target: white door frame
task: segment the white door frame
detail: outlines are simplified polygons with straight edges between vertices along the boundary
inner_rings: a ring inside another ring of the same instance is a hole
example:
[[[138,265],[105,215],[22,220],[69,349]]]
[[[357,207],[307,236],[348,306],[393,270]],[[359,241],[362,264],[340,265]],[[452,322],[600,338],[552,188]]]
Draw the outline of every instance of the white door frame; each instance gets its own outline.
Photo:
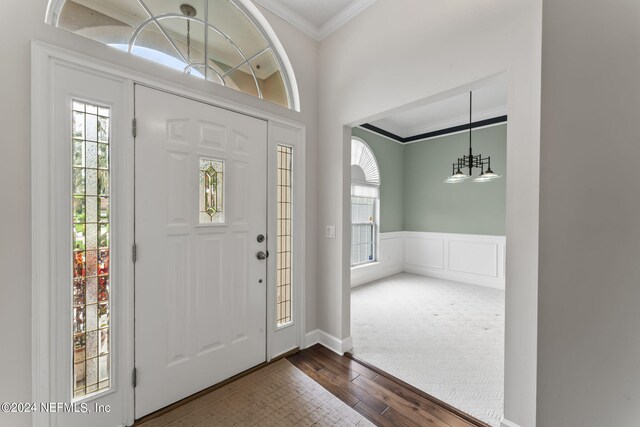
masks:
[[[52,229],[58,225],[48,213],[55,201],[55,189],[37,183],[48,182],[54,165],[51,153],[51,118],[52,64],[59,63],[120,81],[130,86],[129,92],[133,102],[133,84],[137,83],[226,109],[269,121],[268,146],[270,151],[280,143],[294,147],[295,182],[298,188],[294,192],[294,234],[294,260],[295,266],[294,321],[290,328],[280,329],[275,328],[275,282],[274,255],[268,265],[267,324],[267,361],[296,347],[305,348],[305,258],[304,235],[306,227],[305,186],[305,158],[306,127],[301,123],[267,112],[230,101],[221,97],[189,90],[167,81],[159,79],[62,48],[34,40],[31,45],[32,51],[31,177],[32,223],[31,283],[32,301],[32,401],[39,404],[51,401],[56,366],[55,341],[51,289],[54,282],[55,266],[50,255],[53,238]],[[128,185],[115,190],[123,193],[121,206],[112,210],[112,217],[120,217],[122,234],[114,251],[120,253],[121,277],[128,281],[127,292],[122,292],[121,307],[113,315],[122,319],[122,351],[119,369],[125,372],[132,372],[134,367],[134,330],[133,265],[129,252],[133,243],[133,233],[127,234],[134,226],[133,205],[133,139],[131,135],[127,156],[124,149],[120,158],[114,158],[114,162],[121,161],[119,166],[112,165],[113,171],[128,179]],[[132,385],[120,384],[123,394],[123,409],[127,415],[122,425],[131,425],[134,421],[134,390]],[[269,177],[268,212],[276,212],[275,174],[269,155]],[[37,427],[55,425],[50,416],[39,411],[32,414],[32,424]],[[278,340],[278,333],[295,327],[297,344],[293,345]],[[282,140],[276,140],[277,129],[286,129],[289,135]],[[275,238],[271,238],[269,245],[270,253],[275,254]],[[269,233],[274,237],[275,227],[270,216]],[[133,119],[133,105],[128,105],[128,112]]]

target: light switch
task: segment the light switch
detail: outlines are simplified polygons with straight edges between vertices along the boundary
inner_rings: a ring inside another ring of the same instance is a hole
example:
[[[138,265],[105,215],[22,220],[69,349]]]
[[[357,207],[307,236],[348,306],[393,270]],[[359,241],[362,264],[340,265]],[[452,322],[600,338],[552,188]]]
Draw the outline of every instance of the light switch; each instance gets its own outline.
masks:
[[[325,234],[326,238],[332,238],[332,239],[336,237],[336,227],[333,225],[326,225],[326,229]]]

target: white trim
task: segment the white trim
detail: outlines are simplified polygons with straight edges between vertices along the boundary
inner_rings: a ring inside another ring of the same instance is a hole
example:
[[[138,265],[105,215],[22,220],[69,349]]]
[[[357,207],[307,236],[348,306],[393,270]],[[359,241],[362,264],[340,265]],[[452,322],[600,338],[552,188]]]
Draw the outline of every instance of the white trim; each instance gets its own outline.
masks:
[[[33,48],[31,54],[32,59],[31,122],[31,175],[31,232],[32,319],[32,402],[50,402],[50,364],[55,363],[49,356],[51,352],[50,331],[50,292],[48,283],[52,272],[51,251],[49,245],[49,222],[55,220],[47,214],[53,211],[51,207],[53,190],[53,182],[49,181],[50,171],[50,149],[48,141],[50,136],[50,116],[49,65],[48,58],[37,49]],[[35,411],[32,416],[32,426],[37,427],[49,425],[49,415]],[[47,178],[48,185],[37,186],[37,174]]]
[[[378,132],[365,128],[358,124],[357,128],[370,133],[381,137],[398,144],[402,146],[406,146],[412,144],[418,143],[435,139],[442,138],[463,133],[467,133],[468,129],[463,130],[430,137],[424,138],[418,140],[406,142],[401,142],[388,136],[382,134]],[[508,121],[498,123],[494,123],[482,126],[474,127],[473,130],[474,131],[485,129],[498,126],[507,125]]]
[[[271,121],[269,125],[268,160],[268,178],[269,198],[268,215],[269,221],[267,232],[268,252],[275,255],[268,258],[268,284],[274,284],[267,288],[267,361],[295,347],[303,348],[305,341],[306,320],[304,316],[305,290],[305,264],[306,242],[304,238],[306,226],[306,151],[304,133],[304,128],[288,126]],[[292,322],[282,327],[276,327],[276,291],[275,287],[277,270],[276,262],[277,246],[277,224],[275,220],[277,209],[276,187],[277,183],[277,145],[289,146],[293,148],[293,231],[294,235],[292,251],[293,285],[293,299]]]
[[[69,62],[90,69],[100,70],[104,73],[120,77],[156,89],[177,94],[195,100],[242,114],[265,120],[272,121],[303,129],[306,127],[299,122],[253,107],[226,99],[218,95],[203,93],[170,81],[150,76],[144,73],[128,69],[128,68],[97,59],[81,53],[36,40],[32,42],[32,47],[40,49],[50,57]]]
[[[379,233],[379,242],[377,250],[377,262],[351,267],[351,287],[363,285],[379,279],[404,272],[404,236],[403,232],[388,232],[384,233]]]
[[[255,2],[286,21],[306,34],[317,41],[321,41],[340,28],[364,10],[377,1],[375,0],[355,0],[348,6],[320,27],[311,22],[280,2],[275,0],[254,0]]]
[[[504,418],[501,422],[501,427],[520,427],[519,425],[513,422],[509,421],[505,419]]]
[[[316,329],[306,334],[305,341],[305,348],[308,348],[316,344],[320,344],[341,356],[353,349],[353,341],[351,336],[341,340],[330,334],[329,334],[322,330]]]
[[[430,277],[446,280],[463,283],[477,285],[491,288],[504,290],[504,286],[500,281],[479,277],[475,275],[451,272],[443,272],[445,271],[430,268],[412,265],[406,265],[403,271],[407,273],[415,274]]]
[[[409,137],[462,125],[468,125],[469,121],[469,113],[454,116],[447,119],[432,123],[427,124],[423,123],[401,129],[389,123],[380,127],[390,132],[403,137]],[[480,111],[473,111],[473,122],[476,122],[507,115],[507,107],[506,105]],[[375,126],[377,123],[370,123]]]
[[[402,146],[406,144],[388,136],[372,130],[362,127],[362,125],[358,125],[354,127],[356,127],[361,130],[378,136],[384,138],[389,141],[392,142],[396,143]]]
[[[421,139],[404,143],[401,143],[401,145],[408,145],[422,142],[445,137],[464,133],[468,133],[468,129],[464,129],[464,130],[453,132]],[[498,126],[507,125],[508,121],[498,123],[494,123],[482,126],[474,127],[473,129],[474,133],[476,131],[494,127]]]
[[[255,0],[253,1],[284,20],[317,41],[321,41],[319,30],[319,28],[280,2],[275,0]]]
[[[300,113],[300,98],[298,85],[294,70],[289,58],[285,50],[275,32],[267,20],[255,5],[249,0],[232,0],[246,15],[249,20],[254,24],[267,40],[274,51],[276,60],[282,68],[286,91],[291,104],[289,108]],[[50,25],[57,26],[59,14],[66,0],[49,0],[45,17],[45,22]],[[104,10],[110,9],[108,5],[103,5]]]
[[[56,357],[55,344],[50,338],[55,325],[49,321],[51,310],[56,309],[50,303],[51,297],[49,286],[55,273],[52,259],[54,252],[51,246],[50,227],[56,220],[52,207],[55,191],[53,180],[43,179],[51,173],[50,163],[52,154],[49,145],[51,130],[50,114],[51,108],[51,64],[55,62],[123,81],[133,82],[254,117],[297,130],[300,136],[298,151],[301,157],[298,161],[300,165],[305,166],[304,149],[306,142],[306,127],[296,121],[209,94],[197,92],[173,83],[59,47],[38,41],[32,41],[32,95],[31,136],[32,152],[31,165],[32,175],[32,281],[32,402],[52,402],[54,386],[53,377]],[[300,347],[304,342],[304,323],[306,312],[304,301],[305,256],[304,237],[300,241],[298,266],[299,282],[299,328],[298,338]],[[123,314],[122,323],[125,357],[120,368],[123,373],[133,366],[133,312]],[[305,235],[305,185],[300,185],[299,217],[300,237]],[[37,427],[48,427],[52,421],[48,414],[35,412],[32,417],[32,424]],[[129,425],[133,423],[133,389],[131,389],[125,408],[132,415],[125,422]],[[120,171],[123,183],[129,181],[133,188],[133,170]],[[133,310],[133,297],[124,303],[126,311]],[[132,207],[125,207],[123,212],[133,220]],[[133,204],[133,192],[122,195]],[[133,105],[129,105],[130,114],[133,118]],[[127,267],[123,275],[132,274]],[[126,233],[124,225],[119,233]],[[37,182],[48,182],[38,187]],[[272,339],[267,329],[267,340]],[[129,253],[122,255],[130,259]],[[299,174],[305,175],[304,169]]]
[[[58,248],[65,243],[71,221],[68,203],[56,197],[67,167],[70,172],[64,152],[57,147],[58,133],[65,129],[53,126],[54,102],[72,99],[75,87],[68,87],[69,92],[54,94],[60,87],[54,85],[54,70],[60,74],[75,72],[94,75],[106,81],[115,82],[119,88],[110,98],[118,109],[112,114],[114,143],[111,148],[111,187],[114,192],[112,200],[111,228],[113,268],[111,272],[112,281],[123,284],[111,292],[113,302],[111,328],[114,332],[112,339],[112,363],[111,390],[80,399],[84,402],[107,398],[115,399],[123,406],[114,409],[114,416],[122,413],[122,423],[133,423],[133,388],[129,380],[133,365],[133,326],[133,296],[133,268],[130,251],[133,240],[133,139],[129,130],[133,109],[132,82],[125,77],[112,75],[92,67],[82,66],[73,61],[63,61],[44,46],[33,41],[32,45],[31,142],[32,163],[31,174],[32,214],[31,222],[32,234],[32,402],[71,402],[71,390],[65,388],[70,378],[71,348],[66,346],[71,337],[60,337],[59,332],[67,326],[69,320],[56,315],[59,309],[69,309],[70,301],[56,287],[70,278],[70,257],[68,269],[59,267],[64,256]],[[57,423],[57,416],[36,411],[32,414],[32,425],[39,427]],[[62,369],[60,357],[70,360],[67,368]],[[81,90],[80,97],[94,97],[94,93]]]
[[[320,330],[316,329],[314,330],[306,333],[305,336],[304,344],[304,348],[308,348],[320,342],[319,334]]]
[[[405,271],[403,265],[392,265],[386,266],[378,262],[355,267],[352,267],[351,272],[351,287],[355,287],[370,283],[370,282],[401,273]]]
[[[355,0],[353,3],[336,15],[330,20],[318,29],[319,40],[323,40],[331,34],[336,31],[348,22],[370,6],[374,4],[377,0]]]
[[[389,240],[394,239],[404,238],[406,232],[402,231],[396,231],[394,232],[384,232],[380,233],[381,239]]]
[[[382,181],[381,171],[380,170],[379,163],[375,154],[368,143],[363,139],[357,136],[352,136],[351,141],[355,140],[363,144],[370,153],[374,161],[375,166],[378,177],[378,182],[374,182],[366,180],[363,182],[359,180],[352,180],[350,183],[360,185],[366,185],[379,188]],[[350,158],[351,166],[357,165],[353,163],[353,159]],[[362,167],[358,163],[357,167],[358,166]]]
[[[253,3],[249,0],[235,0],[243,6],[248,13],[248,17],[253,21],[264,34],[270,42],[272,47],[276,52],[275,58],[280,62],[284,72],[285,85],[291,92],[289,97],[291,102],[290,108],[295,111],[300,112],[301,108],[299,90],[294,70],[289,58],[279,38],[265,17]]]
[[[506,238],[502,236],[460,234],[454,233],[418,232],[404,232],[405,244],[405,250],[404,271],[438,278],[500,289],[505,289],[505,278],[504,273]],[[411,252],[410,243],[417,243],[421,245],[432,243],[437,249],[438,253],[434,254],[437,259],[428,259],[432,254],[424,253],[416,254]],[[477,254],[489,257],[485,263],[477,263]],[[474,254],[465,253],[465,249],[474,251]],[[453,252],[454,246],[463,252]]]
[[[351,268],[351,287],[359,286],[396,274],[404,272],[499,289],[505,289],[506,240],[504,236],[459,234],[454,233],[415,232],[401,232],[380,233],[380,254],[378,262]],[[485,262],[478,264],[477,255],[486,257]],[[419,250],[411,250],[411,246],[419,246]],[[459,250],[452,252],[452,246]]]

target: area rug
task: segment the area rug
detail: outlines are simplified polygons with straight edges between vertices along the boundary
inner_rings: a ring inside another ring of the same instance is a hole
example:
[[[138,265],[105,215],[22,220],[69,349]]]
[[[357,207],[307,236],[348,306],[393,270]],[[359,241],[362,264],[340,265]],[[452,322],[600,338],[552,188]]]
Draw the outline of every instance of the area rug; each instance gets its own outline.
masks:
[[[159,417],[142,423],[140,427],[196,427],[227,426],[373,426],[370,422],[311,379],[291,364],[285,358],[228,385],[212,392]]]
[[[377,367],[431,395],[493,426],[499,426],[503,415],[504,353],[504,291],[404,273],[352,289],[351,298],[353,352],[356,357]]]

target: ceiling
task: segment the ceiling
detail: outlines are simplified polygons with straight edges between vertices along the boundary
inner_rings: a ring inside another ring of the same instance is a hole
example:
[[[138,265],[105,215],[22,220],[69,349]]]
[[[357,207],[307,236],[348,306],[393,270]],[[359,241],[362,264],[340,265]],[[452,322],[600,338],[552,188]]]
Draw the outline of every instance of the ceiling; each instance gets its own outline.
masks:
[[[385,117],[368,123],[373,126],[403,138],[409,138],[419,135],[442,130],[469,123],[469,93],[465,92],[448,98]],[[507,114],[507,91],[506,82],[500,82],[496,84],[479,88],[473,90],[473,122],[499,117]]]
[[[377,0],[252,0],[259,4],[317,40],[322,40],[375,2]]]

